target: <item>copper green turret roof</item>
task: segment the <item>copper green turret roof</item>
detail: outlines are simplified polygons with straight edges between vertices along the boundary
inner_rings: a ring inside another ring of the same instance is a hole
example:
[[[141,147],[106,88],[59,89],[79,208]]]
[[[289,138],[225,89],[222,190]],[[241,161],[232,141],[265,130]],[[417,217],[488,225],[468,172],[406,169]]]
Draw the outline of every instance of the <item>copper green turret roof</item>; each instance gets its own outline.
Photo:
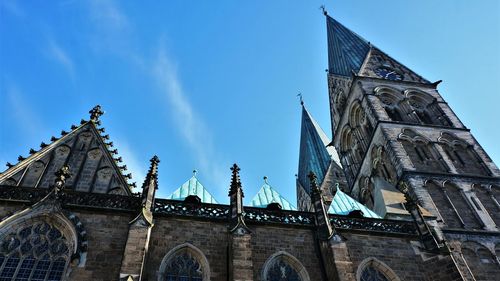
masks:
[[[327,15],[326,17],[327,25],[328,46],[329,68],[329,73],[344,76],[352,76],[352,71],[358,73],[370,49],[370,44],[363,38],[347,28],[334,19]]]
[[[331,141],[317,123],[307,110],[303,104],[302,106],[301,136],[300,141],[299,164],[297,177],[299,182],[306,190],[309,194],[309,190],[310,185],[309,183],[308,174],[312,171],[317,176],[317,180],[320,185],[323,181],[332,161],[341,167],[340,161],[337,153],[333,146],[328,146]]]
[[[253,207],[259,207],[263,208],[267,207],[270,203],[279,203],[283,210],[296,210],[298,209],[294,206],[286,199],[275,190],[272,186],[268,184],[266,177],[265,182],[262,186],[258,193],[253,198],[251,203]]]
[[[329,208],[328,213],[333,214],[344,215],[348,215],[351,211],[359,210],[363,212],[363,217],[374,218],[382,218],[379,216],[364,205],[349,196],[338,188],[337,187],[337,191]]]
[[[193,176],[187,181],[183,184],[169,196],[168,195],[167,199],[178,200],[184,200],[187,196],[191,195],[195,195],[199,197],[203,203],[207,203],[218,204],[218,202],[206,189],[197,178],[195,173],[193,173]]]

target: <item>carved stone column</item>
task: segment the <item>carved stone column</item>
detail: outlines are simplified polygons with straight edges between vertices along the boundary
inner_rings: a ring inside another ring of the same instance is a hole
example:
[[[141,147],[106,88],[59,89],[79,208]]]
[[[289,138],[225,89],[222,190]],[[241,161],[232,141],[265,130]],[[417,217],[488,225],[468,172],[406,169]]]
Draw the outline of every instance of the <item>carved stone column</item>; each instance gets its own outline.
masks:
[[[309,176],[311,187],[311,199],[315,214],[317,240],[321,256],[325,276],[328,281],[335,281],[339,280],[344,281],[355,281],[355,275],[347,246],[343,239],[335,230],[331,224],[324,203],[321,192],[316,182],[316,176],[312,171]]]
[[[229,252],[229,264],[229,280],[238,281],[253,281],[253,266],[251,240],[251,231],[246,225],[244,219],[243,199],[244,195],[242,189],[239,173],[240,169],[235,163],[232,168],[232,176],[229,194],[230,200]]]
[[[155,155],[151,160],[151,165],[143,185],[142,200],[142,209],[138,215],[129,223],[129,231],[120,271],[120,280],[134,281],[143,280],[142,274],[146,257],[148,250],[151,232],[153,225],[152,208],[154,205],[155,192],[158,187],[157,178],[157,171],[159,160]]]

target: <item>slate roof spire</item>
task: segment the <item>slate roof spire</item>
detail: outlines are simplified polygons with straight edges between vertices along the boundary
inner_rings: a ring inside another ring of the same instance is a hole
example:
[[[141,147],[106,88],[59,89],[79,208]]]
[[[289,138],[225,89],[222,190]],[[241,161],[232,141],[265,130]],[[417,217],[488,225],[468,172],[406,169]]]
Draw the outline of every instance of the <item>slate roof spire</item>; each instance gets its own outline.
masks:
[[[327,25],[328,49],[329,69],[329,73],[332,74],[351,77],[353,70],[357,75],[371,47],[370,43],[357,34],[347,28],[331,17],[325,12],[325,14]]]
[[[298,181],[306,190],[310,194],[309,186],[310,187],[308,176],[309,172],[313,171],[318,180],[318,184],[321,185],[324,179],[332,160],[338,164],[341,167],[337,152],[332,146],[328,146],[331,141],[316,121],[310,114],[304,105],[302,105],[301,135],[300,140],[299,165],[298,170]]]

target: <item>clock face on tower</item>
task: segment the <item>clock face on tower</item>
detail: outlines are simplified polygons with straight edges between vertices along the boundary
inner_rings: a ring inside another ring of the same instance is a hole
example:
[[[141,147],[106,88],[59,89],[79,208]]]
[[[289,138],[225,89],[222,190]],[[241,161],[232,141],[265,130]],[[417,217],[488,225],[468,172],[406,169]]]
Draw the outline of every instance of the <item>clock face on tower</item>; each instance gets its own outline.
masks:
[[[394,70],[389,68],[383,67],[381,67],[374,70],[375,74],[382,78],[392,80],[399,80],[397,81],[403,80],[403,76]]]

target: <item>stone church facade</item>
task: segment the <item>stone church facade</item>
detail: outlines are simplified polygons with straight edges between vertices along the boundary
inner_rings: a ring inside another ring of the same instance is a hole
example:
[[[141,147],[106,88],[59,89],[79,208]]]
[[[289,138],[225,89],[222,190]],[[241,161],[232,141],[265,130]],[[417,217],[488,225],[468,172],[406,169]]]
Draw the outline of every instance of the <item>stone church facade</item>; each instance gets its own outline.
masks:
[[[297,211],[266,183],[254,206],[243,206],[243,185],[240,180],[240,169],[235,163],[230,169],[229,205],[215,203],[194,176],[170,199],[157,198],[159,157],[153,156],[140,193],[132,193],[131,177],[101,124],[102,110],[98,105],[90,111],[90,118],[52,138],[50,145],[42,143],[39,150],[31,149],[28,157],[21,157],[0,175],[0,280],[270,280],[306,281],[335,280],[496,280],[500,272],[500,207],[499,203],[500,171],[436,90],[439,82],[429,82],[345,27],[325,13],[327,23],[329,64],[328,79],[333,141],[324,134],[303,104],[301,142],[297,180]]]

